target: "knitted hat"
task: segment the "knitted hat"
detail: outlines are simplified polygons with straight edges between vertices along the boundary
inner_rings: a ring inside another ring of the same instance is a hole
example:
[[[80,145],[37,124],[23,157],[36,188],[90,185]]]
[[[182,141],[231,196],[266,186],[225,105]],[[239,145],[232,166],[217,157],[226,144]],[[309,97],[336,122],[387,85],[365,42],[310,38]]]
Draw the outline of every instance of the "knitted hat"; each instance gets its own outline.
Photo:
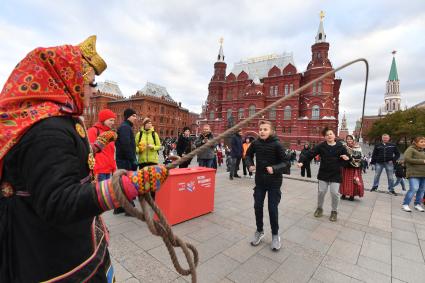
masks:
[[[151,119],[147,117],[145,118],[144,118],[142,123],[144,127],[148,122],[149,124],[151,121]]]
[[[124,112],[124,120],[126,120],[131,116],[135,114],[137,114],[136,111],[130,108],[127,108]]]
[[[111,118],[116,118],[116,114],[112,111],[109,109],[102,109],[98,114],[98,120],[99,122],[103,122]]]

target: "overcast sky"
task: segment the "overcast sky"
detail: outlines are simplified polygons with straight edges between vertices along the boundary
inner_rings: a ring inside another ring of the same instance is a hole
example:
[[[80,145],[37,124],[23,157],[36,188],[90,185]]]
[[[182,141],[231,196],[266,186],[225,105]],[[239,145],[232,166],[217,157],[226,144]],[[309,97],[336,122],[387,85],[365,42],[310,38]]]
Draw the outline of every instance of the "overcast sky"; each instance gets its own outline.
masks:
[[[396,58],[403,104],[411,106],[425,100],[425,0],[389,1],[322,1],[318,0],[290,1],[255,1],[185,0],[175,1],[105,0],[101,1],[87,0],[66,1],[62,0],[0,0],[0,82],[2,86],[16,63],[35,47],[78,43],[94,33],[98,36],[97,48],[108,64],[108,68],[97,81],[110,80],[118,82],[125,96],[132,95],[148,81],[165,86],[172,97],[190,110],[199,113],[208,93],[208,84],[213,72],[213,67],[219,48],[219,37],[225,38],[223,45],[228,74],[235,63],[245,58],[292,51],[298,72],[304,71],[311,57],[311,49],[319,24],[319,13],[322,9],[325,13],[324,25],[330,47],[330,59],[334,67],[361,56],[370,62],[370,77],[366,111],[366,115],[376,115],[384,100],[385,84],[389,74],[392,57],[391,51],[397,50]],[[360,64],[337,74],[342,80],[340,100],[340,113],[346,112],[349,128],[353,129],[355,121],[361,115],[361,101],[365,72]]]

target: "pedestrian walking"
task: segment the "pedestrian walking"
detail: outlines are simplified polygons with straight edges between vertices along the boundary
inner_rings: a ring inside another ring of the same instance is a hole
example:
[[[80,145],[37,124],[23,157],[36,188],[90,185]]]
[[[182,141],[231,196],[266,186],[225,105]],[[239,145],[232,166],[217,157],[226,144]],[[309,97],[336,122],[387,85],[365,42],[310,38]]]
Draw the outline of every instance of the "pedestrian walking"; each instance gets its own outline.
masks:
[[[404,159],[406,167],[406,176],[409,181],[409,190],[406,194],[403,203],[402,208],[404,211],[411,212],[409,205],[414,195],[416,194],[416,198],[414,204],[414,208],[420,212],[424,212],[423,206],[422,206],[425,189],[425,136],[420,136],[415,138],[413,144],[405,151],[404,155]]]
[[[388,192],[396,196],[397,194],[394,190],[393,186],[394,184],[393,176],[394,166],[395,162],[399,159],[400,153],[396,145],[389,142],[391,137],[387,134],[383,134],[381,138],[382,138],[382,142],[376,145],[373,151],[371,163],[375,165],[375,174],[373,184],[371,191],[377,191],[381,174],[384,168],[387,175],[388,185]]]
[[[305,163],[301,168],[301,176],[304,177],[307,175],[307,178],[311,178],[311,169],[310,165],[311,163],[311,159],[310,161]],[[310,150],[310,148],[309,144],[305,144],[300,154],[299,161],[300,163],[301,156],[307,155]]]

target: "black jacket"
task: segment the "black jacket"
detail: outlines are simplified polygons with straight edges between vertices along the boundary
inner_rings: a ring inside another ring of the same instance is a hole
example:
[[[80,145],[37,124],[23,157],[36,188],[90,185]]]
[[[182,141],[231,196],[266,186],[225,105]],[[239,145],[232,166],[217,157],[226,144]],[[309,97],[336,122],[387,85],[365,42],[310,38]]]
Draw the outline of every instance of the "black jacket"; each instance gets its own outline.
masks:
[[[299,158],[299,162],[301,162],[300,159],[301,161],[301,157],[307,155],[310,150],[311,150],[310,147],[305,148],[304,146],[303,149],[301,151]],[[305,163],[304,165],[303,163],[303,167],[310,167],[311,159],[310,161]]]
[[[230,153],[231,157],[236,158],[242,158],[243,149],[242,144],[242,137],[238,134],[237,133],[232,137],[231,144],[231,151]]]
[[[400,155],[400,153],[396,145],[392,143],[388,143],[384,144],[385,143],[380,143],[376,145],[375,146],[372,155],[371,163],[373,164],[378,163],[382,163],[390,161],[394,162],[399,159]]]
[[[322,181],[331,182],[341,183],[341,169],[345,164],[344,160],[339,157],[342,155],[348,155],[347,151],[345,147],[342,143],[338,142],[332,146],[328,145],[326,141],[325,141],[315,146],[312,150],[300,155],[300,162],[304,164],[309,163],[317,155],[319,155],[321,160],[318,174],[317,178]]]
[[[94,185],[89,182],[81,183],[83,179],[89,175],[88,161],[89,146],[86,140],[79,135],[76,130],[76,121],[70,117],[53,117],[42,120],[30,128],[16,145],[5,155],[2,181],[10,183],[16,191],[27,192],[29,196],[19,196],[15,195],[9,198],[3,198],[0,193],[0,282],[37,282],[44,281],[65,273],[79,265],[89,258],[93,251],[91,226],[95,216],[102,213],[97,200]],[[5,280],[5,274],[12,275],[13,279]]]
[[[398,178],[406,178],[406,167],[401,164],[397,162],[396,162],[394,167],[395,171],[395,176]]]
[[[117,131],[118,138],[115,143],[116,149],[116,160],[125,160],[135,164],[137,163],[136,158],[136,154],[135,137],[133,131],[133,125],[130,121],[126,120],[120,126]]]
[[[182,135],[180,135],[177,142],[176,150],[178,155],[181,156],[184,154],[186,154],[190,153],[192,149],[192,145],[190,137],[186,137]]]
[[[255,181],[257,185],[271,184],[276,185],[281,185],[282,181],[282,175],[285,168],[287,167],[288,159],[286,156],[285,151],[279,140],[276,136],[271,136],[265,140],[259,139],[252,142],[246,153],[246,161],[248,166],[256,166]],[[273,174],[269,174],[266,169],[270,165],[273,169]],[[256,164],[254,164],[254,154],[256,159]]]

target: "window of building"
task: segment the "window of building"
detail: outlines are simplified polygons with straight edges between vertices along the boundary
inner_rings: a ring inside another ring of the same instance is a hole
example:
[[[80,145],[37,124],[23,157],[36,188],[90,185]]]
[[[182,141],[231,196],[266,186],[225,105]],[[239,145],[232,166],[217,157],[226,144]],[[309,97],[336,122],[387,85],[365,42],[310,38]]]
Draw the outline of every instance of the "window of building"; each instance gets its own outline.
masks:
[[[316,95],[316,83],[313,83],[312,90],[312,95]]]
[[[395,102],[393,102],[393,111],[396,110]]]
[[[293,88],[294,90],[293,85],[294,84],[290,84],[289,91],[290,93],[293,92]]]
[[[160,123],[163,123],[164,121],[164,117],[161,116],[160,119]]]
[[[233,98],[232,94],[232,90],[229,90],[227,93],[227,98],[228,100],[232,100]]]
[[[285,127],[282,127],[282,133],[285,133]]]
[[[297,140],[297,145],[301,145],[301,140]],[[320,53],[319,52],[319,54],[320,54]]]
[[[284,89],[284,94],[286,97],[289,93],[289,88],[287,84],[285,84]]]
[[[289,105],[285,107],[284,112],[284,120],[290,120],[291,118],[291,108]]]
[[[289,127],[291,126],[287,127],[287,133],[291,133],[291,127]]]
[[[173,136],[174,135],[174,131],[172,130],[171,129],[170,135]]]
[[[312,120],[319,120],[320,116],[320,107],[316,105],[312,107]]]
[[[249,116],[253,116],[255,114],[256,110],[256,109],[255,105],[250,105],[249,108]]]
[[[322,82],[318,82],[318,87],[317,91],[319,95],[322,93]]]
[[[238,117],[239,119],[243,119],[244,117],[244,109],[243,108],[239,108],[238,113]]]
[[[272,107],[269,113],[269,119],[271,120],[275,120],[276,118],[276,107]]]
[[[277,85],[274,87],[274,96],[278,96],[278,89],[279,89]]]
[[[210,115],[209,119],[211,120],[214,120],[214,111],[211,111],[209,117]]]
[[[272,96],[273,96],[274,90],[274,86],[270,86],[269,95]]]
[[[164,114],[165,113],[165,109],[162,105],[160,108],[161,114]]]
[[[227,110],[227,116],[226,114],[227,121],[232,115],[232,109],[230,108],[228,109]]]

